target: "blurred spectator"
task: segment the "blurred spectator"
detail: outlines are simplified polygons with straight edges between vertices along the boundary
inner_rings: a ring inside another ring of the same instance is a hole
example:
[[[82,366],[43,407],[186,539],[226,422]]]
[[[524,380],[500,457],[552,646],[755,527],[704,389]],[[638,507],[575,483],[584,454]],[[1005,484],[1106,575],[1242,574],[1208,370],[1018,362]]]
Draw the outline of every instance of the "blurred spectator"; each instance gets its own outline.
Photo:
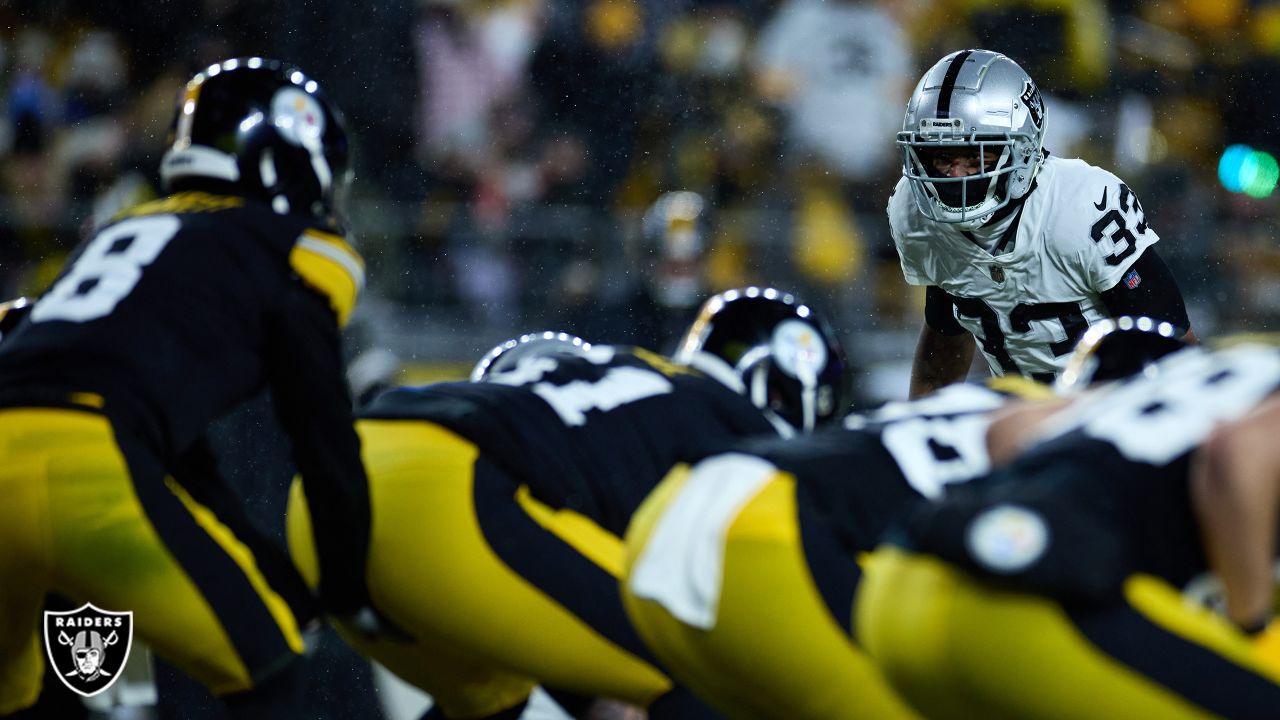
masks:
[[[894,17],[876,3],[853,0],[786,0],[761,32],[755,58],[759,89],[765,98],[781,103],[787,110],[789,140],[793,151],[812,155],[846,179],[858,183],[884,185],[886,172],[897,165],[892,138],[899,129],[913,63],[906,35]],[[883,197],[867,200],[867,206],[880,205]]]
[[[459,0],[420,0],[421,14],[412,35],[419,74],[419,159],[429,165],[452,161],[474,170],[489,161],[489,144],[494,133],[492,117],[496,108],[516,95],[526,76],[526,67],[535,38],[536,4],[514,2],[485,9]]]
[[[589,0],[580,6],[563,3],[557,4],[531,64],[532,92],[543,114],[544,129],[573,136],[586,148],[586,173],[580,186],[583,200],[600,203],[608,202],[627,171],[636,140],[642,110],[651,101],[657,67],[648,41],[650,16],[646,12],[649,5],[637,0]]]

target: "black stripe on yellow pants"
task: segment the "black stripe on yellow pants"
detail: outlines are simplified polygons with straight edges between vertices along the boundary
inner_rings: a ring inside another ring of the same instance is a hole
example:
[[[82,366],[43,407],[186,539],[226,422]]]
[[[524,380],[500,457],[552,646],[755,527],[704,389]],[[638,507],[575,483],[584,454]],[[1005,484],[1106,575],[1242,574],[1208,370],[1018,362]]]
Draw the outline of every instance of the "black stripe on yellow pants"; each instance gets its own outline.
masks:
[[[829,720],[836,718],[911,718],[915,715],[894,695],[867,656],[857,648],[826,607],[804,557],[797,519],[794,476],[779,471],[736,512],[724,537],[721,588],[713,627],[705,629],[684,623],[657,602],[624,593],[627,610],[639,632],[673,676],[730,717]],[[632,571],[661,516],[673,504],[690,473],[684,467],[670,473],[635,513],[627,535],[628,572]],[[850,557],[845,572],[857,575],[855,561]]]
[[[852,623],[853,599],[857,585],[861,578],[861,571],[849,550],[841,545],[831,525],[819,511],[811,495],[803,484],[796,484],[796,518],[799,529],[802,552],[809,570],[809,574],[831,616],[846,634],[853,636]]]
[[[226,576],[205,581],[226,586],[249,587],[253,592],[245,607],[217,608],[210,602],[148,516],[107,418],[89,412],[40,408],[0,409],[0,535],[0,645],[0,665],[6,662],[15,632],[34,634],[39,622],[39,601],[48,590],[113,611],[133,611],[136,637],[216,693],[240,692],[252,688],[254,678],[270,672],[269,662],[247,667],[227,631],[257,608],[271,626],[259,629],[257,641],[287,659],[301,649],[301,640],[287,607],[256,570],[253,557],[213,516],[194,502],[185,502],[166,486],[157,463],[144,461],[141,472],[150,473],[148,496],[157,499],[152,510],[168,514],[154,520],[183,529],[177,535],[211,555],[221,555]],[[0,672],[0,707],[12,707],[12,697],[4,687],[6,672]],[[31,663],[38,681],[41,652],[36,652]]]
[[[477,490],[476,469],[486,478],[492,469],[473,444],[440,426],[416,420],[361,420],[356,423],[370,484],[372,519],[368,582],[374,605],[414,637],[412,644],[343,634],[357,650],[383,663],[397,675],[431,694],[452,718],[482,717],[522,702],[536,682],[585,695],[615,697],[641,705],[671,689],[671,682],[655,667],[616,644],[501,559],[481,526],[511,515],[510,536],[503,542],[528,543],[531,547],[561,541],[520,506],[518,483],[491,477],[481,481],[487,489]],[[314,584],[318,575],[310,520],[301,486],[294,483],[288,515],[289,547],[306,580]],[[481,522],[476,502],[504,503],[504,509]],[[596,547],[597,558],[609,553]]]
[[[1167,584],[1153,577],[1137,575],[1130,577],[1125,586],[1126,603],[1101,611],[1067,613],[1079,631],[1105,653],[1198,706],[1223,717],[1246,718],[1280,715],[1280,668],[1265,675],[1256,662],[1249,661],[1250,650],[1219,617],[1187,606],[1181,594]]]
[[[885,545],[870,557],[856,599],[856,620],[861,640],[897,690],[927,716],[939,718],[988,718],[1105,719],[1158,718],[1170,720],[1216,717],[1275,717],[1280,704],[1279,673],[1264,666],[1245,639],[1220,617],[1184,603],[1176,590],[1152,578],[1133,576],[1125,584],[1125,597],[1110,608],[1072,616],[1048,598],[1003,590],[977,580],[941,560]],[[1203,674],[1197,678],[1182,676],[1177,688],[1147,673],[1155,667],[1183,664]]]
[[[182,568],[220,622],[248,675],[251,686],[287,666],[303,650],[296,622],[288,605],[269,585],[257,567],[252,554],[212,512],[195,501],[180,484],[168,477],[158,460],[139,443],[125,434],[117,433],[116,440],[127,463],[138,502],[166,548]]]
[[[570,511],[552,509],[527,496],[527,492],[491,462],[481,458],[476,461],[473,495],[476,517],[493,552],[518,574],[610,641],[648,663],[656,665],[656,660],[634,630],[623,607],[619,584],[622,567],[622,540],[598,527],[595,533],[580,532],[573,536],[555,531],[555,519],[572,518],[582,525],[591,521]],[[540,525],[531,513],[535,513],[547,526]]]

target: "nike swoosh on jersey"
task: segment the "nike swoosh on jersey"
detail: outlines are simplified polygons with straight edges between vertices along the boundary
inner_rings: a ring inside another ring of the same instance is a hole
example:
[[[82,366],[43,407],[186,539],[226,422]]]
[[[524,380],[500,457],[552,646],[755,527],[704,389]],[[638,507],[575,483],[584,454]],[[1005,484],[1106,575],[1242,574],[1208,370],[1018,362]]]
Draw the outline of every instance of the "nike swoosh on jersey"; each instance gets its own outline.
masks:
[[[1094,203],[1094,205],[1097,210],[1101,210],[1105,209],[1107,202],[1107,190],[1104,186],[1101,199],[1098,203]]]

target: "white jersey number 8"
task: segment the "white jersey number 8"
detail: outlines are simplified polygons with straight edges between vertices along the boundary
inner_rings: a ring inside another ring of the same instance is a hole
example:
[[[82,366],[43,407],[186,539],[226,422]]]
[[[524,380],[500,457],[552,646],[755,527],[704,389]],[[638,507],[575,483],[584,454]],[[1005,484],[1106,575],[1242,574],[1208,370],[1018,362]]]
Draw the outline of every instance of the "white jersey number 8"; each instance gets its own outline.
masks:
[[[33,323],[54,320],[85,322],[108,315],[123,298],[131,292],[141,278],[142,268],[152,263],[177,232],[182,222],[174,215],[160,215],[126,220],[105,230],[91,241],[69,271],[33,308],[30,316]]]

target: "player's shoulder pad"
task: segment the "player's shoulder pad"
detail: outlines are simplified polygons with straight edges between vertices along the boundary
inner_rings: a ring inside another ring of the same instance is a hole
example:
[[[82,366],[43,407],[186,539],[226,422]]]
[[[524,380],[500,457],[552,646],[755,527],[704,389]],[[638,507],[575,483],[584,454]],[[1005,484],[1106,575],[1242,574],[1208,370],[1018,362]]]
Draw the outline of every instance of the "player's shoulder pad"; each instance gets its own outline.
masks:
[[[1110,171],[1079,159],[1051,157],[1045,161],[1050,164],[1054,178],[1053,189],[1061,223],[1074,219],[1082,223],[1091,223],[1102,213],[1111,208],[1118,208],[1121,204],[1122,185],[1128,194],[1125,205],[1131,205],[1132,193],[1121,179]]]
[[[1143,208],[1132,189],[1113,173],[1080,160],[1051,158],[1054,162],[1052,171],[1051,196],[1046,200],[1053,205],[1048,214],[1053,251],[1069,261],[1082,263],[1083,279],[1090,287],[1100,291],[1114,287],[1146,248],[1159,241],[1159,236],[1149,225]]]
[[[1026,377],[1017,375],[1007,375],[1003,376],[995,376],[987,378],[984,383],[987,388],[1000,394],[1025,400],[1043,400],[1057,397],[1050,386]]]
[[[289,260],[291,267],[308,285],[327,297],[338,319],[339,326],[345,325],[365,284],[365,270],[362,258],[341,236],[314,228],[307,228],[298,236],[290,253]]]

